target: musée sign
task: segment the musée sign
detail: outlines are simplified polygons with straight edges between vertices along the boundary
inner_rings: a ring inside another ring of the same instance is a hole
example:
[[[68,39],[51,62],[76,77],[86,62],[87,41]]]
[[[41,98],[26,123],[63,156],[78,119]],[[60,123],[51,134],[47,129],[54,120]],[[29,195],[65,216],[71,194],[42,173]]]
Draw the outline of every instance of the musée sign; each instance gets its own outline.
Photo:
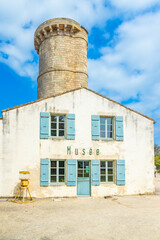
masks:
[[[90,148],[87,150],[84,148],[80,150],[77,148],[74,149],[75,155],[83,154],[81,155],[86,155],[88,153],[90,155],[94,154],[94,152],[92,148]],[[67,146],[67,155],[71,155],[72,152],[71,147],[72,146]],[[96,155],[99,155],[100,154],[100,150],[98,149],[96,149],[95,152]]]

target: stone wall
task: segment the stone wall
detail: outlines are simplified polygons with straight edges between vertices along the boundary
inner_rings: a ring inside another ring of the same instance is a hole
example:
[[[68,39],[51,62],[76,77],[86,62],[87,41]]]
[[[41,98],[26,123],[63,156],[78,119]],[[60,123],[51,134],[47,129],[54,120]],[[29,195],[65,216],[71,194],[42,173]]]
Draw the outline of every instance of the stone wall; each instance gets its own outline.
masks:
[[[88,42],[87,31],[75,21],[70,19],[65,19],[61,18],[59,19],[52,19],[45,22],[39,26],[35,33],[35,48],[39,56],[39,65],[38,88],[38,98],[48,97],[56,94],[81,87],[88,87],[87,60],[87,52]]]

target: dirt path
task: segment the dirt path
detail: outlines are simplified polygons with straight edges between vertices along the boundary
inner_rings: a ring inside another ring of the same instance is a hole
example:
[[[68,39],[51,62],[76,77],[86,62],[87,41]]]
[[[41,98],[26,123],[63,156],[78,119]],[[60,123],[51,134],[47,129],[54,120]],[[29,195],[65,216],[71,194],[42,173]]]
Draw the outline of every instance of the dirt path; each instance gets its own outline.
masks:
[[[26,204],[18,204],[10,202],[4,202],[0,201],[0,240],[32,240],[30,239],[39,240],[67,240],[65,239],[74,240],[97,240],[101,239],[118,240],[160,240],[160,195],[143,195],[141,196],[135,196],[115,197],[106,199],[102,198],[86,198],[64,199],[54,200],[52,199],[38,200],[32,203]],[[160,190],[159,181],[160,179],[158,175],[157,182],[157,191]]]

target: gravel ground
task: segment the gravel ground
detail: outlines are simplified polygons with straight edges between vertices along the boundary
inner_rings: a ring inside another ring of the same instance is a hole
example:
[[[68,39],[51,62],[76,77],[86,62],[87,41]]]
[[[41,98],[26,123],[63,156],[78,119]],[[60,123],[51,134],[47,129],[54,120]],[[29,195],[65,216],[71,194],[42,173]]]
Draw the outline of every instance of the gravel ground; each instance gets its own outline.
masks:
[[[160,176],[158,175],[156,179],[157,183],[156,188],[158,195],[142,195],[136,196],[114,197],[105,199],[103,198],[89,198],[55,199],[41,199],[31,203],[21,204],[14,203],[7,201],[0,201],[0,240],[28,240],[32,239],[37,240],[67,240],[65,239],[74,240],[97,240],[101,239],[118,240],[139,240],[143,239],[148,240],[160,240],[160,184]]]

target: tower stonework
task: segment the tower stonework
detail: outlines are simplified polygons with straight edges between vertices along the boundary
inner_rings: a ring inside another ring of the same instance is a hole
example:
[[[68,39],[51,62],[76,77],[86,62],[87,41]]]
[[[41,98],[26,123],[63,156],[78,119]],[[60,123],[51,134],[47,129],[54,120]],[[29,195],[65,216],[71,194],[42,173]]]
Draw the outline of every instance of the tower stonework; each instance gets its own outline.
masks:
[[[38,82],[38,99],[51,96],[71,90],[82,87],[88,88],[87,60],[87,55],[88,41],[87,30],[74,20],[66,18],[56,18],[54,19],[48,20],[43,23],[39,26],[35,32],[34,38],[34,42],[35,48],[39,56],[39,75],[37,80]]]

